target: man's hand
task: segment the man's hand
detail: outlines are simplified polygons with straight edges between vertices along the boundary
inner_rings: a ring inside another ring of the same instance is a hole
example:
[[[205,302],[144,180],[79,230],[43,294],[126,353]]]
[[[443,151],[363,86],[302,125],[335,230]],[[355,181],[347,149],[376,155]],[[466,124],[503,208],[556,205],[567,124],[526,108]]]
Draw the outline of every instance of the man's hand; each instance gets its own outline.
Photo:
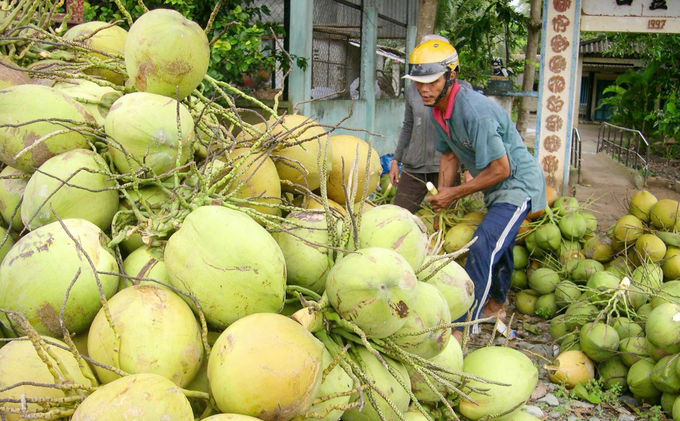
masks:
[[[399,178],[399,173],[398,162],[394,160],[392,160],[389,172],[389,177],[391,184],[395,186],[398,184]]]
[[[426,200],[431,203],[434,211],[437,212],[446,209],[456,200],[464,196],[464,195],[459,187],[441,187],[437,195],[427,197]]]

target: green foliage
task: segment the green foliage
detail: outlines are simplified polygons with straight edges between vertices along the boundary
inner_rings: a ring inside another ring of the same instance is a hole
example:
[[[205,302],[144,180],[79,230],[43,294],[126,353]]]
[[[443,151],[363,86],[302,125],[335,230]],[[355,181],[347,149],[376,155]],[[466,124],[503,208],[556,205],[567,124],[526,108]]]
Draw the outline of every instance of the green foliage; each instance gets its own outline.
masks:
[[[279,67],[287,70],[289,65],[287,56],[275,50],[273,40],[269,44],[262,39],[283,36],[284,31],[280,24],[264,21],[271,11],[265,6],[251,7],[253,0],[225,0],[216,16],[207,37],[211,43],[211,61],[208,73],[213,78],[230,83],[241,83],[242,74],[252,74],[259,70],[273,71]],[[173,9],[205,28],[217,1],[171,0],[148,0],[143,3],[148,9],[163,8]],[[123,14],[112,0],[91,0],[85,3],[84,16],[86,21],[96,20],[109,22],[118,20],[121,27],[130,29]],[[119,0],[134,19],[138,18],[144,11],[137,0]],[[298,66],[304,67],[306,63],[304,59],[293,57]]]
[[[651,134],[650,131],[652,124],[648,118],[649,115],[654,113],[655,104],[658,98],[659,81],[656,76],[659,65],[651,64],[645,69],[639,72],[630,71],[620,76],[614,84],[605,89],[603,93],[614,93],[611,97],[603,99],[599,106],[606,104],[610,105],[614,111],[611,120],[612,124],[639,130],[647,137]]]
[[[513,60],[506,62],[506,47],[510,54],[521,52],[525,44],[527,16],[511,5],[508,0],[451,0],[446,7],[439,9],[435,25],[441,34],[448,37],[458,52],[460,60],[460,77],[478,86],[485,86],[490,76],[491,60],[495,57],[503,57],[504,65],[515,73],[523,71],[523,61]]]
[[[659,140],[655,144],[654,152],[668,159],[677,157],[680,151],[680,107],[678,101],[678,97],[674,91],[670,95],[662,99],[664,106],[648,116],[649,120],[653,121],[656,136]]]
[[[579,382],[571,392],[570,397],[584,400],[594,404],[598,404],[603,402],[610,405],[616,405],[618,402],[618,398],[621,394],[622,388],[618,383],[606,391],[601,380],[591,379],[584,382]]]

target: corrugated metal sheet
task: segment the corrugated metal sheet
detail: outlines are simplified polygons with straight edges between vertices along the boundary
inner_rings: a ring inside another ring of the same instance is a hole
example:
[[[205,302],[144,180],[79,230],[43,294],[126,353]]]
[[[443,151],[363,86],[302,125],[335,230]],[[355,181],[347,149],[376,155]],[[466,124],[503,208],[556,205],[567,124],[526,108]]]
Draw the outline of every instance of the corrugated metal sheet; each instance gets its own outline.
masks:
[[[314,29],[346,36],[358,39],[361,25],[361,0],[314,0]],[[402,39],[406,37],[406,25],[408,20],[409,8],[408,0],[377,0],[376,7],[379,15],[378,24],[378,38],[389,39]]]
[[[611,48],[612,43],[606,39],[592,39],[594,40],[581,41],[579,50],[580,54],[601,54],[607,51]]]

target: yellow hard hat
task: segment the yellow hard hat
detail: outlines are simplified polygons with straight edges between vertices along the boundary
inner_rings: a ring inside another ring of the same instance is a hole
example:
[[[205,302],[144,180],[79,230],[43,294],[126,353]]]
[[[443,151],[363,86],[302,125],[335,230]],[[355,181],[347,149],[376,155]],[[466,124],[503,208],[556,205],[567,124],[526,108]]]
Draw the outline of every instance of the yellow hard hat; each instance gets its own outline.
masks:
[[[436,39],[432,39],[419,44],[412,52],[409,59],[409,72],[403,77],[408,79],[423,83],[429,83],[433,82],[448,71],[457,70],[459,64],[458,55],[454,47],[447,42]]]

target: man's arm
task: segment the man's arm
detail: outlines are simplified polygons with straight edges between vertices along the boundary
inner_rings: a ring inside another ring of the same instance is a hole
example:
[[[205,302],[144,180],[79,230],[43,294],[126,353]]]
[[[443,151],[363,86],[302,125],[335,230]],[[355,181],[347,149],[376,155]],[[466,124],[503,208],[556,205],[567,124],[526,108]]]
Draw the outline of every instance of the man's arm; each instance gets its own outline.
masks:
[[[440,159],[438,183],[438,188],[441,192],[441,188],[451,187],[455,185],[459,164],[459,160],[453,152],[446,153],[442,153]]]
[[[441,178],[442,176],[442,166],[444,159],[444,155],[442,155],[442,164],[440,164],[440,187],[437,195],[427,197],[427,200],[431,203],[434,210],[437,211],[448,208],[453,201],[460,198],[488,188],[506,179],[510,174],[510,167],[507,155],[490,162],[488,166],[481,171],[478,175],[468,182],[458,186],[452,187],[442,184]]]

